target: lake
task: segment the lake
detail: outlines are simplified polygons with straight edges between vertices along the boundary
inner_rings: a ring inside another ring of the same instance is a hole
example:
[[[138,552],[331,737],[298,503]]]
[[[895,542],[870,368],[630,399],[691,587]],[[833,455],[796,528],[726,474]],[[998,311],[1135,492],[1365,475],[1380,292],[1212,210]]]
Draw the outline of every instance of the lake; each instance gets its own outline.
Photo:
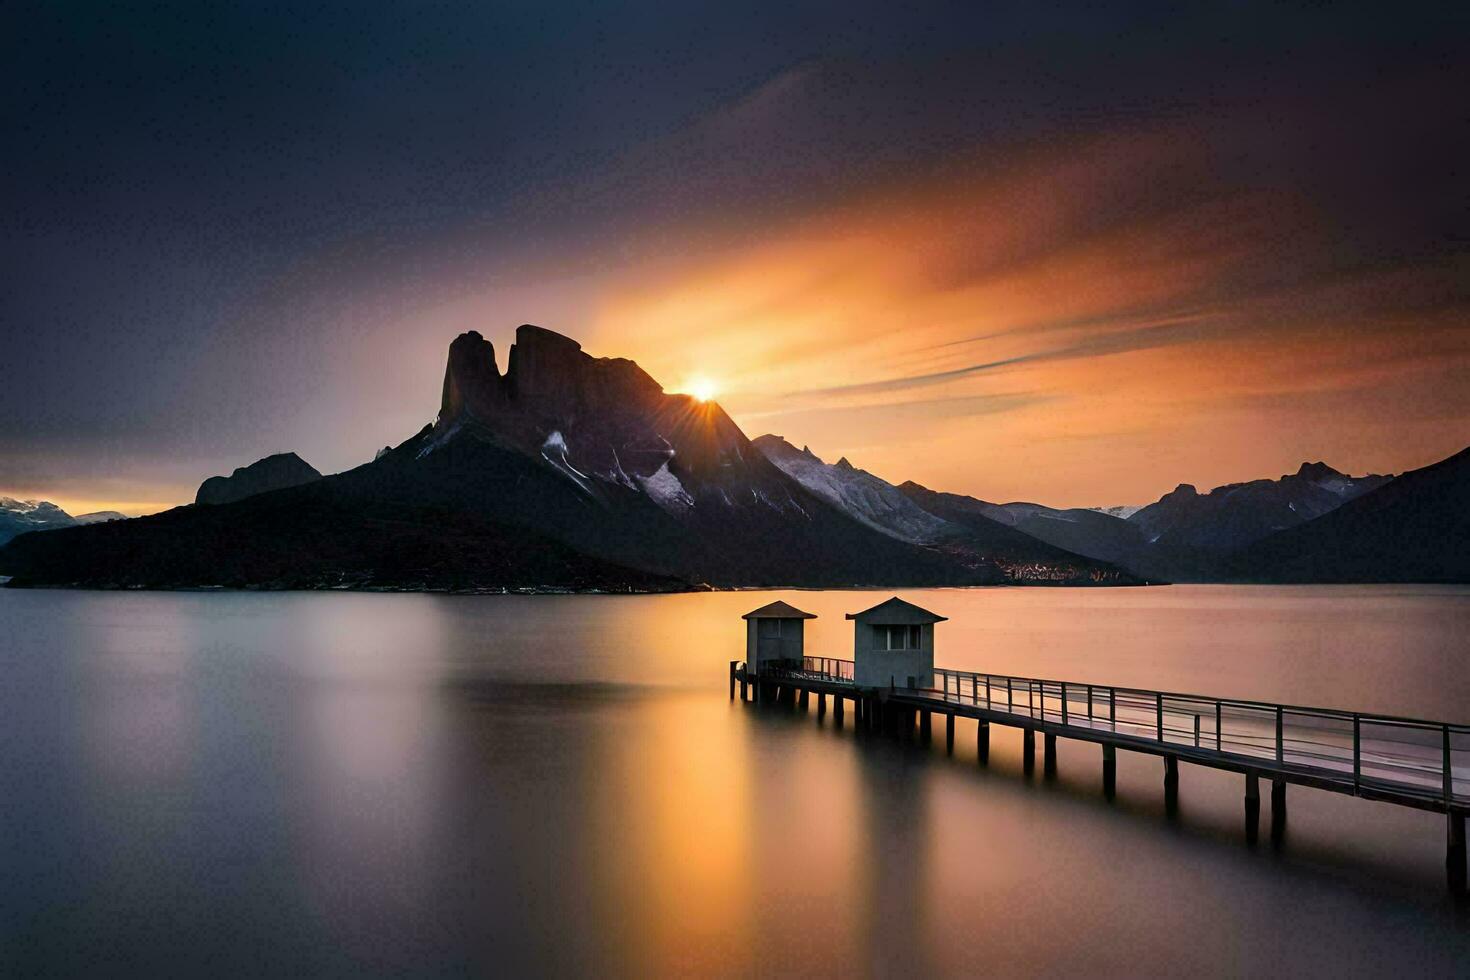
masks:
[[[1158,759],[1119,752],[1116,799],[1104,798],[1098,747],[1060,740],[1058,777],[1023,773],[1018,730],[994,728],[989,766],[977,764],[974,722],[959,721],[956,752],[857,736],[826,718],[727,700],[727,662],[743,658],[743,612],[778,597],[820,614],[808,627],[807,653],[851,657],[851,625],[842,618],[891,592],[759,592],[648,596],[469,596],[326,593],[107,593],[0,590],[0,972],[7,975],[595,973],[617,975],[1233,974],[1459,973],[1470,955],[1470,915],[1444,889],[1444,816],[1291,786],[1285,837],[1245,841],[1241,776],[1181,765],[1178,810],[1166,810]],[[1449,587],[1176,588],[905,590],[903,596],[951,618],[936,628],[937,663],[950,666],[1470,722],[1470,589]]]

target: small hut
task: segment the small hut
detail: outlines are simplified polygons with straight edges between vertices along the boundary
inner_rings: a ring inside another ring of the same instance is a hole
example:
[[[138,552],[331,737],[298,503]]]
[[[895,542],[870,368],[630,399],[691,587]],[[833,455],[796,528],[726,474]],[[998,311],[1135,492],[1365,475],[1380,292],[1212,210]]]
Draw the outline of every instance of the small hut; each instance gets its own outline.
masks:
[[[857,687],[931,687],[934,662],[934,624],[948,619],[896,597],[866,610],[845,615],[855,623],[854,648],[854,681]]]
[[[804,656],[804,620],[816,618],[814,614],[800,610],[779,599],[746,614],[742,617],[747,623],[747,642],[746,659],[748,668],[752,673],[760,674],[762,665],[780,666],[783,662],[800,666]]]

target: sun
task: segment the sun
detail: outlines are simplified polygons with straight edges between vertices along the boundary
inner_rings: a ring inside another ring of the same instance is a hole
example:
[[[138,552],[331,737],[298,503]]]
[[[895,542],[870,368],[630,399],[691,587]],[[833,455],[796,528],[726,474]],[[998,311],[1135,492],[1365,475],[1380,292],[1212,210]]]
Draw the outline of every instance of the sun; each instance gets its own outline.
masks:
[[[719,388],[716,382],[706,376],[695,376],[688,384],[688,393],[701,402],[711,401],[718,393]]]

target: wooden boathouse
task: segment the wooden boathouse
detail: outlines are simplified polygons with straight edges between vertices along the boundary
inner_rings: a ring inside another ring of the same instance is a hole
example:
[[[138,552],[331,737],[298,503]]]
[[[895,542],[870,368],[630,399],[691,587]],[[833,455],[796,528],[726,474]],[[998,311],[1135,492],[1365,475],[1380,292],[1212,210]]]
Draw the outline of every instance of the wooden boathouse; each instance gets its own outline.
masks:
[[[826,715],[829,697],[836,722],[842,725],[850,702],[858,730],[929,741],[933,716],[943,717],[947,750],[953,750],[957,718],[975,720],[979,762],[987,763],[992,723],[1021,730],[1024,768],[1034,769],[1036,734],[1042,734],[1046,772],[1055,772],[1058,736],[1100,745],[1104,791],[1111,799],[1116,786],[1116,754],[1119,748],[1162,758],[1165,798],[1177,796],[1180,761],[1242,774],[1247,838],[1258,835],[1261,780],[1270,782],[1273,826],[1282,825],[1288,783],[1446,814],[1446,869],[1452,889],[1465,890],[1467,871],[1465,824],[1470,807],[1470,725],[1350,711],[1113,686],[1094,682],[1032,678],[934,667],[934,626],[946,618],[896,598],[846,617],[855,623],[853,660],[805,655],[803,634],[789,647],[784,633],[770,630],[784,645],[760,647],[759,625],[762,615],[801,626],[814,615],[777,602],[748,614],[747,660],[729,662],[730,697],[750,701],[807,709],[813,696],[819,718]],[[777,650],[801,650],[800,655],[773,657]]]

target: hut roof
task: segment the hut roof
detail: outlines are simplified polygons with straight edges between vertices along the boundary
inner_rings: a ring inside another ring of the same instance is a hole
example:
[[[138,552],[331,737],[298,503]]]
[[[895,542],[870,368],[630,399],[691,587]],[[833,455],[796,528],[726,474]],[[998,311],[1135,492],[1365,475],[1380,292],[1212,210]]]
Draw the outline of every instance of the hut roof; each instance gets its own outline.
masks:
[[[783,601],[777,600],[743,615],[741,619],[814,619],[816,615],[796,608]]]
[[[893,597],[864,611],[846,614],[847,619],[871,625],[908,625],[931,624],[947,620],[947,617],[941,616],[896,597]]]

